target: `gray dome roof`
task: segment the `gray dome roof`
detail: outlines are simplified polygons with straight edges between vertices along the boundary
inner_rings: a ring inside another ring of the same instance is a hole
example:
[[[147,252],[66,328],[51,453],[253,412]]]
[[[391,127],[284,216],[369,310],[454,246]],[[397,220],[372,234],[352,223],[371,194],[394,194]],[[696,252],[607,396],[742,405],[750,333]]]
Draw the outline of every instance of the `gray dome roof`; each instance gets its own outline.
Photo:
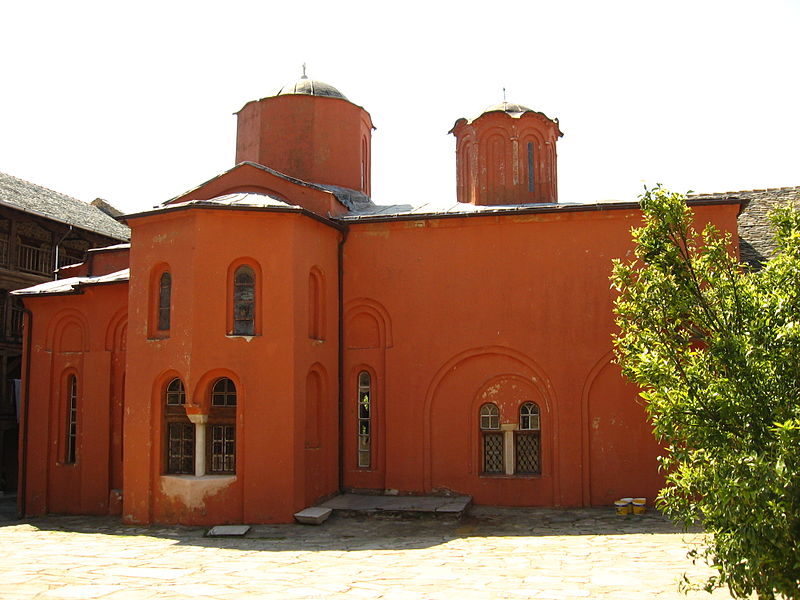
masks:
[[[341,92],[334,87],[326,83],[316,80],[308,79],[305,75],[295,82],[283,86],[275,95],[277,96],[284,95],[299,94],[331,97],[349,100]]]
[[[482,114],[493,112],[505,112],[509,114],[519,114],[527,112],[536,112],[531,109],[522,105],[513,103],[505,102],[505,101],[498,104],[490,106],[484,110]]]

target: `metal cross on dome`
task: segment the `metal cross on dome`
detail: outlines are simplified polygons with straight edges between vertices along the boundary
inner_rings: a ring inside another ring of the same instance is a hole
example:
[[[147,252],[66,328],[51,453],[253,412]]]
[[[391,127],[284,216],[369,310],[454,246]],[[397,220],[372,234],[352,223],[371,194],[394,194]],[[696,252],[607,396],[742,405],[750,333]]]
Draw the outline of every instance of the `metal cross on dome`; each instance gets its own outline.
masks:
[[[306,65],[305,61],[302,65],[302,79],[307,79],[306,70]]]

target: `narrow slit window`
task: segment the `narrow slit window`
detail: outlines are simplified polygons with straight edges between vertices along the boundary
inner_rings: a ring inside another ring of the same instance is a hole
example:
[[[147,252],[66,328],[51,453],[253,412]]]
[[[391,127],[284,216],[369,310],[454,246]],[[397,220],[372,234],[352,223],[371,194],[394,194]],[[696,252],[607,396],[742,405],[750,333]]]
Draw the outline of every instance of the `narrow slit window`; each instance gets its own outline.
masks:
[[[531,194],[535,191],[534,164],[534,142],[527,142],[527,163],[528,185],[528,190]]]
[[[489,474],[502,474],[504,471],[504,452],[503,435],[500,429],[500,416],[498,407],[492,403],[486,403],[481,406],[479,415],[480,419],[480,426],[482,442],[481,446],[482,450],[482,472]]]
[[[75,375],[69,375],[67,382],[67,419],[65,453],[65,458],[64,462],[67,464],[72,464],[76,463],[77,445],[77,379]]]
[[[236,271],[234,275],[233,306],[233,335],[255,335],[255,274],[252,268],[248,266],[241,266]]]
[[[159,283],[158,312],[158,331],[166,331],[170,329],[171,313],[171,276],[169,272],[166,272],[161,275]]]
[[[369,372],[361,371],[358,377],[357,422],[358,432],[357,436],[358,450],[358,468],[367,468],[371,467],[371,424],[372,419],[371,404],[371,378]]]

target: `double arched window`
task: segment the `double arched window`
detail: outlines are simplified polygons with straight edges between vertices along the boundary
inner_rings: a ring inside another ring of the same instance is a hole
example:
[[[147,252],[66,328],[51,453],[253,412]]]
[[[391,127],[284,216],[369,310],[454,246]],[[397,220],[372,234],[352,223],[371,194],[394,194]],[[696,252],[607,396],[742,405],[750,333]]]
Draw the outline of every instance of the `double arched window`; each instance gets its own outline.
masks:
[[[225,376],[214,381],[208,393],[210,394],[207,423],[200,419],[194,423],[189,420],[185,411],[186,395],[183,382],[178,378],[171,379],[164,388],[164,408],[166,437],[165,460],[165,472],[169,474],[203,475],[207,472],[214,474],[235,474],[236,464],[236,420],[237,390],[233,381]],[[199,462],[197,452],[201,453]],[[202,445],[205,438],[205,447]]]
[[[511,423],[501,428],[501,412],[495,403],[484,403],[479,410],[479,420],[481,456],[481,473],[489,475],[536,475],[541,473],[540,411],[538,405],[532,402],[525,402],[519,406],[516,423]]]

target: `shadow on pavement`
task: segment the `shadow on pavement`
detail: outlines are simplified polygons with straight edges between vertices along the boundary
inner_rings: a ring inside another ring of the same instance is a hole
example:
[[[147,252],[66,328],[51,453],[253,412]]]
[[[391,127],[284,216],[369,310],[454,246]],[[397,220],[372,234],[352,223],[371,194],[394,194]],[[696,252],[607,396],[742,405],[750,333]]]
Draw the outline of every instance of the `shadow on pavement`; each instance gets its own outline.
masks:
[[[683,531],[654,511],[641,515],[617,516],[611,508],[571,509],[512,508],[473,506],[461,520],[429,516],[414,517],[378,514],[344,516],[335,514],[321,526],[291,524],[253,525],[245,537],[211,538],[205,536],[209,527],[167,526],[131,526],[122,524],[119,517],[50,515],[45,517],[17,520],[14,512],[9,518],[6,511],[0,510],[0,527],[21,525],[41,530],[116,536],[141,536],[172,540],[178,544],[235,550],[276,552],[325,550],[330,551],[381,550],[426,548],[469,537],[593,536],[640,534],[673,534]]]

